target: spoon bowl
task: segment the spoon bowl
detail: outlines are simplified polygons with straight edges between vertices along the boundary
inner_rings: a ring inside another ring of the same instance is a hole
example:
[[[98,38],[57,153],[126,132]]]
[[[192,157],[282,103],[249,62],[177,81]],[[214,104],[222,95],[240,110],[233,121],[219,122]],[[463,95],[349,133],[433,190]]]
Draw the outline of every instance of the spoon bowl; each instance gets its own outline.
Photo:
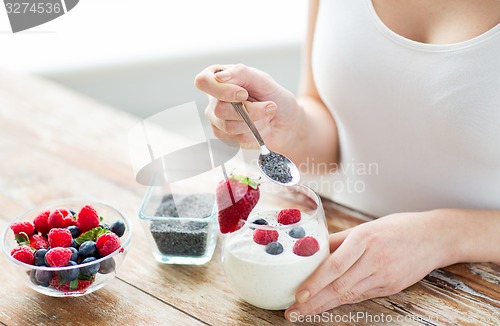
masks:
[[[300,176],[300,172],[294,163],[287,157],[279,153],[269,150],[266,146],[260,134],[250,118],[244,106],[241,102],[231,102],[232,106],[240,115],[246,123],[259,144],[261,152],[258,161],[258,166],[262,173],[272,181],[282,185],[289,186],[295,185],[299,182]]]

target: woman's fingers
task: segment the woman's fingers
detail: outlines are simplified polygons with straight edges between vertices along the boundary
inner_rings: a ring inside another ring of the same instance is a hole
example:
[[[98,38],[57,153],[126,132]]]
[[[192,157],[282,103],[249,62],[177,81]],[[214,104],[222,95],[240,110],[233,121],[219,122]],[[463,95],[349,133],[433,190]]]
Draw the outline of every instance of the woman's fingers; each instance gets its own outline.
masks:
[[[289,309],[290,311],[295,310],[300,311],[301,315],[315,314],[319,313],[321,308],[329,304],[331,305],[330,309],[339,305],[352,302],[364,298],[368,291],[379,286],[378,279],[371,274],[370,264],[371,262],[369,255],[364,254],[355,264],[342,275],[327,285],[318,293],[305,302],[292,305]]]
[[[351,229],[342,230],[344,231],[334,233],[329,236],[330,252],[332,253],[338,249],[338,248],[343,242],[353,229],[354,228],[349,228]]]
[[[238,85],[231,83],[227,83],[220,80],[216,75],[215,71],[226,67],[219,65],[215,65],[209,67],[205,69],[196,76],[195,81],[195,86],[200,90],[222,101],[231,102],[240,102],[244,101],[248,99],[248,93],[246,89]]]
[[[276,112],[277,108],[275,103],[270,101],[262,102],[253,102],[245,101],[243,103],[248,113],[251,120],[254,121],[262,119],[268,116],[273,116]],[[236,111],[231,104],[227,102],[217,101],[214,105],[213,110],[214,116],[220,119],[225,120],[242,120],[241,116]]]
[[[196,76],[195,81],[195,86],[202,91],[222,101],[229,102],[241,102],[249,99],[249,91],[252,95],[252,98],[257,99],[271,98],[271,96],[276,90],[278,86],[267,74],[256,69],[240,64],[234,65],[214,65],[205,69]]]
[[[314,309],[313,312],[306,312],[302,313],[301,311],[297,310],[292,311],[292,310],[286,312],[285,316],[290,320],[291,317],[294,316],[315,315],[335,308],[345,304],[353,304],[357,303],[374,298],[381,297],[389,295],[386,290],[382,287],[378,287],[369,289],[365,289],[367,284],[373,282],[368,278],[360,282],[360,284],[355,286],[352,291],[352,294],[363,293],[356,297],[352,296],[347,296],[336,299],[325,303],[324,305]]]
[[[304,303],[317,294],[330,283],[339,278],[355,264],[365,251],[365,246],[357,238],[352,236],[346,238],[338,248],[338,249],[329,256],[313,273],[299,288],[296,295],[296,299],[298,303]]]

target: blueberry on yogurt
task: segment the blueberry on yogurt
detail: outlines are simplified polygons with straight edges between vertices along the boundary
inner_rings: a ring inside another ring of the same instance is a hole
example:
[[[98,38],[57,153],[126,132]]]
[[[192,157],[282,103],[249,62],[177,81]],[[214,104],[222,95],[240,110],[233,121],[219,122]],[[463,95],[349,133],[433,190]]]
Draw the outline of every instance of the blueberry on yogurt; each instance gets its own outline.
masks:
[[[282,253],[284,250],[282,244],[276,241],[275,242],[271,242],[266,245],[265,250],[268,254],[274,255],[278,255]]]
[[[303,228],[299,226],[294,228],[289,231],[289,235],[293,238],[298,239],[303,238],[305,236],[305,232],[304,228]]]

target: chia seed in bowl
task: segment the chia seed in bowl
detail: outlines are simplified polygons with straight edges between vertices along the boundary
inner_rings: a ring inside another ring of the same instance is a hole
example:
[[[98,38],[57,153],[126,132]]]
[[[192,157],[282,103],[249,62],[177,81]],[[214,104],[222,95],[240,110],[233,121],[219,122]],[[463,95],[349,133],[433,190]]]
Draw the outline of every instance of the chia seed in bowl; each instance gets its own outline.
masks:
[[[157,209],[155,215],[160,218],[152,221],[150,225],[150,231],[153,238],[159,251],[162,255],[173,256],[200,257],[206,253],[211,221],[206,220],[213,213],[214,201],[214,194],[204,194],[182,195],[176,196],[175,201],[173,196],[170,194],[164,196],[160,205]]]

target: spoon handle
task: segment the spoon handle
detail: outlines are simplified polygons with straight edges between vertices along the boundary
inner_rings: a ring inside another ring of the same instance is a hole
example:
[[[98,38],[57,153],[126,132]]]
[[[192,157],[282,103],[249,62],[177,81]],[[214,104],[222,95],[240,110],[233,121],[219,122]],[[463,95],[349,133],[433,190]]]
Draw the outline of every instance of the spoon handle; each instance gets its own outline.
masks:
[[[233,107],[240,115],[246,123],[251,131],[255,137],[260,146],[265,146],[265,144],[262,138],[257,129],[252,121],[249,117],[245,107],[244,106],[241,102],[231,102],[231,103]]]

